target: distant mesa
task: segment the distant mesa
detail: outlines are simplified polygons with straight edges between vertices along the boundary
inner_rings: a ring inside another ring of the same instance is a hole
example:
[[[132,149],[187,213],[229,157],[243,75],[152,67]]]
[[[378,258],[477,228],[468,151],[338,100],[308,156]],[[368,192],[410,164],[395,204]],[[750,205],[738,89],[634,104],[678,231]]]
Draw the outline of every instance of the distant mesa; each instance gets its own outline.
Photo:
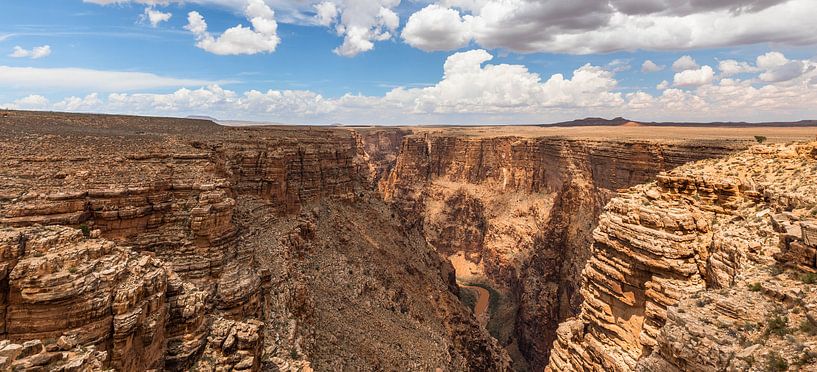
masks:
[[[647,126],[668,127],[728,127],[735,128],[758,127],[808,127],[817,126],[817,120],[804,120],[793,122],[786,122],[782,121],[778,122],[758,122],[754,123],[746,122],[641,122],[627,119],[620,117],[609,119],[594,117],[587,118],[549,124],[540,124],[536,126],[545,127],[571,127],[594,126],[610,126],[633,127]]]
[[[186,117],[188,119],[202,120],[206,120],[216,122],[220,121],[219,120],[213,117],[204,115],[191,115]]]

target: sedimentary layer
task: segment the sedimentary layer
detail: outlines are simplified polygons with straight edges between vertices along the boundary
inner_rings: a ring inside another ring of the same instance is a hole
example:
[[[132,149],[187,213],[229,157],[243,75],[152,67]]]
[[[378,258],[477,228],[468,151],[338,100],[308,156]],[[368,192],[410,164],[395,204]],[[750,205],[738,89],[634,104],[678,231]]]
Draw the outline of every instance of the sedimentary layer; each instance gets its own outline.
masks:
[[[509,368],[507,357],[458,300],[446,273],[450,271],[424,241],[404,232],[395,224],[383,224],[376,235],[360,220],[390,213],[371,189],[386,155],[368,155],[359,134],[345,129],[289,128],[229,128],[198,120],[13,112],[3,118],[0,140],[0,224],[4,232],[0,337],[9,341],[0,352],[6,362],[32,369],[48,365],[80,363],[85,369],[112,368],[124,370],[205,368],[238,370],[328,368],[412,367],[480,370]],[[336,241],[340,215],[302,214],[317,207],[346,206],[355,206],[358,227],[350,234],[354,239]],[[342,266],[324,259],[331,256],[341,260],[345,250],[364,257],[397,255],[379,265],[366,261]],[[365,312],[343,312],[330,303],[351,294]],[[363,340],[375,336],[368,349],[354,350],[365,345],[341,342],[351,333]],[[418,259],[424,259],[405,268],[417,278],[404,283],[400,263]],[[16,355],[17,347],[39,341],[45,348]],[[395,343],[384,343],[380,331],[393,326]],[[436,340],[434,349],[416,352],[431,339]],[[65,355],[76,347],[95,352]],[[381,327],[360,332],[378,321]],[[322,254],[305,256],[308,248]],[[336,337],[333,348],[325,337]],[[326,277],[344,280],[314,281]],[[64,338],[66,345],[51,346]]]
[[[579,315],[560,324],[547,369],[557,371],[581,370],[652,371],[689,370],[782,370],[796,365],[806,369],[814,368],[814,302],[815,242],[811,239],[817,208],[815,188],[817,173],[816,143],[761,146],[721,159],[695,162],[658,175],[656,181],[629,189],[610,200],[593,235],[592,254],[582,274],[583,301]]]
[[[559,137],[526,138],[522,137],[477,137],[459,136],[440,131],[419,133],[404,138],[394,169],[379,185],[385,199],[393,203],[407,226],[419,226],[430,243],[440,252],[460,265],[457,275],[464,281],[483,281],[506,293],[512,310],[495,318],[494,336],[507,345],[518,343],[521,352],[534,370],[545,366],[558,321],[576,313],[581,300],[578,284],[581,271],[588,257],[592,231],[603,206],[616,190],[649,181],[658,173],[698,159],[719,157],[748,146],[748,142],[715,140],[688,141],[668,140],[658,141],[622,139],[600,140]]]

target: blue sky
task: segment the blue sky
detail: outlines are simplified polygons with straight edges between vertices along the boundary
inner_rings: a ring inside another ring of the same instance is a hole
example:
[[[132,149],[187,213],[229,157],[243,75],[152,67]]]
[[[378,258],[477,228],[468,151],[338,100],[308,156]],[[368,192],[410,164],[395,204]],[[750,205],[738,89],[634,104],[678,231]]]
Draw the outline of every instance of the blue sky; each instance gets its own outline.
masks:
[[[696,9],[680,0],[630,0],[626,3],[578,0],[570,7],[547,8],[550,1],[509,0],[429,1],[369,0],[303,1],[267,0],[129,1],[128,0],[3,1],[0,22],[0,107],[178,116],[197,114],[233,119],[303,123],[493,123],[548,122],[588,116],[627,116],[642,120],[790,120],[817,117],[812,103],[817,93],[815,2],[804,0],[772,1],[772,6],[745,7],[753,1]],[[191,11],[206,22],[206,32],[193,32]],[[146,16],[148,9],[171,18],[152,24]],[[657,1],[678,4],[675,9],[648,10]],[[673,63],[687,55],[695,62],[682,68],[673,68]],[[330,18],[319,19],[319,5],[331,4]],[[253,19],[271,22],[276,27],[260,32]],[[641,69],[646,59],[663,68],[659,72]],[[243,25],[243,34],[224,38],[236,25]],[[740,69],[726,72],[722,61],[733,61]],[[716,35],[701,25],[722,23]],[[106,79],[121,80],[115,87],[100,81]],[[83,69],[82,76],[64,68]],[[135,72],[146,74],[136,76],[116,75]],[[639,31],[639,24],[654,24]]]

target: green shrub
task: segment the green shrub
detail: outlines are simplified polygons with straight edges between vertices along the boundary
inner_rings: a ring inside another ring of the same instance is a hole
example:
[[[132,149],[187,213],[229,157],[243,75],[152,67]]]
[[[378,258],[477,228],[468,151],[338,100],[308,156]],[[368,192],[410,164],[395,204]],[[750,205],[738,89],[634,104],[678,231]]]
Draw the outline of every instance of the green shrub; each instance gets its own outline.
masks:
[[[85,224],[81,224],[79,227],[79,228],[82,232],[83,236],[87,238],[90,236],[90,230],[89,226]]]
[[[767,368],[768,371],[784,371],[788,370],[788,362],[783,358],[776,352],[772,352],[766,356]]]
[[[760,283],[758,282],[759,283],[755,283],[748,285],[749,290],[753,292],[757,292],[762,290],[762,287]]]
[[[772,334],[780,336],[784,336],[792,331],[788,327],[788,319],[783,313],[779,311],[775,311],[768,319],[767,317],[765,334],[768,335]]]
[[[801,281],[806,284],[813,284],[817,283],[817,274],[813,273],[803,273],[805,274],[800,274],[799,277],[800,281]]]
[[[757,142],[761,144],[765,142],[767,139],[768,138],[764,136],[756,135],[754,137]]]
[[[817,334],[817,325],[816,325],[812,322],[806,318],[800,324],[798,328],[800,331],[808,334],[813,336]]]

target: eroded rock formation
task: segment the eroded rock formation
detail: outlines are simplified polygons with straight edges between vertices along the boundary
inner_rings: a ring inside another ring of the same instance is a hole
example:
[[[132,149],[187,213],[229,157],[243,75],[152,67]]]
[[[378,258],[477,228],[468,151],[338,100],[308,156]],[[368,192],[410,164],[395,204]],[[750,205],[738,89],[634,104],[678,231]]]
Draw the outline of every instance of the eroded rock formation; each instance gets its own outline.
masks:
[[[612,140],[605,141],[556,137],[531,138],[517,137],[470,137],[451,135],[444,131],[420,133],[405,137],[394,169],[380,185],[384,197],[395,205],[406,226],[421,226],[428,241],[458,266],[457,274],[464,283],[481,282],[505,293],[507,308],[492,318],[494,336],[512,349],[517,345],[533,369],[544,368],[559,320],[575,314],[581,301],[578,285],[581,271],[588,257],[592,231],[603,206],[618,189],[649,181],[659,172],[699,159],[722,156],[748,144],[739,142],[719,141],[686,142],[676,141]]]
[[[814,144],[762,146],[722,159],[696,162],[659,175],[656,182],[629,189],[609,202],[593,235],[592,255],[584,270],[581,290],[584,298],[580,314],[560,325],[548,368],[552,370],[630,370],[653,371],[692,370],[785,370],[789,365],[812,370],[815,366],[813,305],[816,300],[814,250],[810,228],[817,212],[817,162]]]
[[[760,368],[769,360],[796,363],[795,351],[808,367],[812,348],[803,338],[814,320],[807,273],[816,270],[813,190],[793,180],[811,179],[814,146],[759,147],[728,162],[705,162],[657,175],[687,162],[723,156],[750,145],[746,141],[714,140],[684,141],[488,135],[433,129],[266,127],[230,128],[193,120],[12,112],[0,122],[0,357],[1,368],[85,370],[112,368],[123,370],[361,370],[376,369],[474,371],[544,368],[553,344],[549,368],[642,370]],[[462,284],[480,286],[490,295],[490,322],[483,328],[459,297]],[[725,325],[716,332],[702,332],[714,319]],[[799,327],[794,342],[778,330]],[[612,201],[617,190],[633,187]]]
[[[509,358],[457,299],[446,265],[424,241],[391,221],[391,212],[371,190],[379,172],[385,172],[388,156],[366,154],[360,134],[344,129],[290,128],[225,128],[206,121],[44,113],[13,112],[3,119],[0,140],[0,225],[3,230],[0,338],[8,340],[0,351],[1,363],[24,368],[60,368],[137,370],[154,369],[260,370],[347,369],[390,367],[459,370],[508,370]],[[374,232],[369,220],[381,219]],[[28,345],[39,342],[44,350]]]

